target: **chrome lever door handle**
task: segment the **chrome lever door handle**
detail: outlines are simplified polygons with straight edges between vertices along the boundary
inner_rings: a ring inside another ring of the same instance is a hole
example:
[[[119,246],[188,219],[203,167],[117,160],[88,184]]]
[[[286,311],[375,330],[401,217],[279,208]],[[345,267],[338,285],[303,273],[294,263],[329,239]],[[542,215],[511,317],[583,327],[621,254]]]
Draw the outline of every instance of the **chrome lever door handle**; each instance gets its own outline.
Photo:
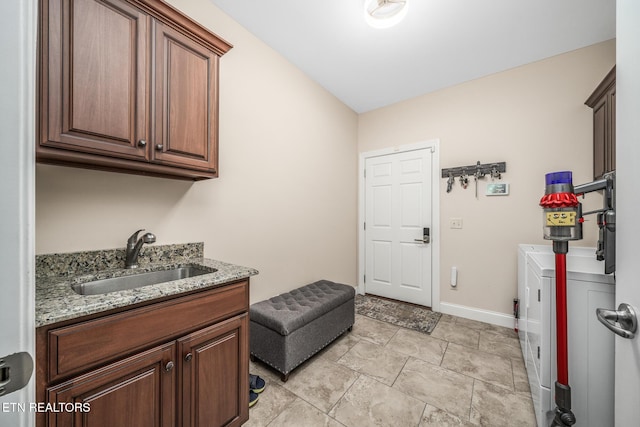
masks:
[[[625,303],[621,303],[618,307],[618,310],[614,310],[598,308],[596,310],[597,319],[605,326],[613,332],[624,338],[631,339],[635,337],[635,333],[637,329],[637,318],[635,310],[629,305]],[[616,325],[617,322],[620,326]]]
[[[422,239],[414,239],[415,242],[426,244],[430,243],[430,241],[429,236],[426,236]]]
[[[0,396],[6,395],[22,388],[26,386],[32,376],[34,364],[31,355],[26,352],[22,352],[0,357]]]

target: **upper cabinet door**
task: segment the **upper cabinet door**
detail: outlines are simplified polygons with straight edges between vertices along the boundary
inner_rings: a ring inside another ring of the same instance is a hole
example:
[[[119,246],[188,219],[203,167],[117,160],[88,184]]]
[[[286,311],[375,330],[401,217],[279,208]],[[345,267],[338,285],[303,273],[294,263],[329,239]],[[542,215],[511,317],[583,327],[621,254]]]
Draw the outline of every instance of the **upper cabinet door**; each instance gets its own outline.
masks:
[[[40,146],[60,148],[84,153],[107,155],[135,159],[146,158],[148,150],[144,146],[147,138],[149,79],[148,51],[150,18],[124,1],[114,0],[46,0],[41,2],[44,16],[49,16],[42,24],[41,37],[43,59],[40,76],[42,87],[40,135]]]
[[[606,97],[603,97],[593,108],[593,171],[594,179],[600,179],[607,170],[607,162],[608,120],[608,106]]]
[[[155,56],[154,70],[155,74],[154,115],[152,161],[167,165],[202,170],[217,175],[218,148],[217,141],[217,117],[218,101],[217,96],[218,78],[217,73],[219,56],[201,44],[158,21],[154,22]]]
[[[593,109],[593,163],[594,179],[599,179],[607,172],[615,171],[616,166],[615,157],[615,146],[616,142],[615,127],[615,105],[616,83],[616,68],[615,65],[585,102],[585,104]]]

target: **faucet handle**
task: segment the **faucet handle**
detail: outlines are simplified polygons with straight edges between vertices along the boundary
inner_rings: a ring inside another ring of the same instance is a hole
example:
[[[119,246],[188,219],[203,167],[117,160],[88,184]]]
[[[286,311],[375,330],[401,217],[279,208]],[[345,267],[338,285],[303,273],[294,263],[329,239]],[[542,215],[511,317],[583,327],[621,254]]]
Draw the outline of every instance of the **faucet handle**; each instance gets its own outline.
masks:
[[[139,229],[130,236],[127,242],[129,244],[135,244],[138,239],[138,234],[146,229]]]

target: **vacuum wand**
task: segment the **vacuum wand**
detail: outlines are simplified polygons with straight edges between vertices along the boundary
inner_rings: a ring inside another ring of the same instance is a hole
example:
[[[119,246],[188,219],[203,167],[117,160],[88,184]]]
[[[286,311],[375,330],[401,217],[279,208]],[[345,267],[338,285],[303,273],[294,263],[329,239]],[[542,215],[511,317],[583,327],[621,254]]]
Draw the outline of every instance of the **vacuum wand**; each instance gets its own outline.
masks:
[[[572,426],[576,421],[575,415],[571,411],[571,389],[569,385],[568,374],[568,347],[567,324],[567,300],[566,277],[566,254],[568,251],[568,242],[554,242],[554,246],[556,270],[556,318],[557,350],[557,380],[555,383],[555,391],[556,413],[551,425],[553,427]],[[560,246],[564,244],[565,248],[556,251],[556,246]]]
[[[555,416],[551,424],[552,427],[572,426],[577,421],[571,410],[571,390],[568,377],[567,303],[566,274],[566,255],[568,251],[568,241],[573,240],[578,240],[582,238],[582,217],[581,206],[574,192],[572,181],[572,173],[568,171],[551,173],[545,176],[546,185],[545,194],[540,201],[540,205],[543,209],[544,238],[553,241],[553,250],[555,254],[556,274],[556,328],[557,350],[557,380],[555,384],[555,399],[556,405]]]

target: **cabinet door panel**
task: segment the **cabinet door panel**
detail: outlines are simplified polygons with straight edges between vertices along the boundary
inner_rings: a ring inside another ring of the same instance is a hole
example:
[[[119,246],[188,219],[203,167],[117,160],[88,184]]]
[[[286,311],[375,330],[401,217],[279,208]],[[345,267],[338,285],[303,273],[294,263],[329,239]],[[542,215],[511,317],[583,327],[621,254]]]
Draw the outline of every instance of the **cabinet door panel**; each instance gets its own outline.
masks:
[[[607,164],[607,171],[616,171],[616,106],[615,87],[610,91],[608,103],[609,107],[609,137],[607,145],[607,153],[608,157]]]
[[[104,154],[127,158],[146,158],[148,149],[138,146],[138,140],[146,138],[148,83],[148,41],[149,17],[126,3],[118,0],[49,0],[48,32],[42,30],[43,47],[47,52],[47,66],[42,74],[43,88],[43,117],[48,117],[48,122],[42,124],[42,129],[47,129],[47,133],[40,136],[41,145],[94,154]]]
[[[217,78],[218,56],[211,51],[180,33],[158,22],[154,22],[155,46],[155,71],[156,87],[154,104],[156,109],[153,141],[155,145],[153,152],[154,161],[164,164],[200,169],[214,172],[217,167]]]
[[[194,333],[178,341],[178,353],[181,359],[182,384],[182,412],[179,416],[183,422],[183,427],[197,427],[240,426],[248,417],[248,318],[246,313],[221,323]]]
[[[607,124],[608,120],[607,115],[607,108],[606,98],[603,98],[600,102],[593,107],[593,151],[594,179],[599,179],[606,171],[606,167],[607,155],[606,150],[608,137],[607,134]]]
[[[47,390],[47,401],[52,404],[70,403],[80,405],[84,404],[89,405],[89,411],[49,412],[49,425],[51,427],[114,427],[169,427],[175,425],[175,391],[176,375],[174,370],[166,371],[166,364],[175,360],[175,345],[171,343],[145,352],[73,379]]]
[[[606,173],[615,170],[615,143],[616,139],[615,132],[615,94],[616,68],[615,65],[600,83],[584,103],[593,109],[593,150],[594,179],[599,179]]]

